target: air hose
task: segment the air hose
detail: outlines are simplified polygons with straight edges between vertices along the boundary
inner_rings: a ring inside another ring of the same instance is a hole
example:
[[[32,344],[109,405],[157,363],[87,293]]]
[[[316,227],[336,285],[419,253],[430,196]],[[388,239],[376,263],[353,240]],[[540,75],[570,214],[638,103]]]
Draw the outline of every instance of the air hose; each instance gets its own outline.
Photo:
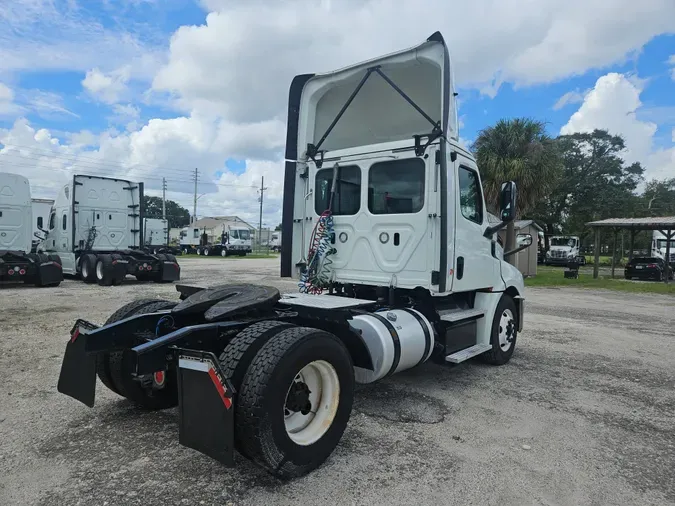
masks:
[[[337,175],[339,167],[337,162],[333,168],[333,178],[328,209],[321,214],[312,232],[305,271],[301,274],[299,285],[299,291],[303,293],[320,294],[329,287],[331,279],[330,266],[332,262],[331,256],[337,252],[331,244],[331,238],[335,236],[332,209],[332,205],[336,187]]]

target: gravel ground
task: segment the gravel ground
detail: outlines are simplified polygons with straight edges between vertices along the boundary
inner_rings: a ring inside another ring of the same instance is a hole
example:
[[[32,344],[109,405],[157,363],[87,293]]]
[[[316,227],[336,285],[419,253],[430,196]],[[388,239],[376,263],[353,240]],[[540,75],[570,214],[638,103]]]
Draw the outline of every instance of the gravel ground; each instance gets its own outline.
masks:
[[[0,505],[253,504],[328,504],[344,505],[443,504],[558,505],[675,504],[675,298],[573,289],[528,289],[526,330],[520,335],[514,358],[504,367],[490,367],[473,360],[455,367],[428,364],[358,390],[350,424],[337,450],[323,467],[304,478],[283,484],[237,456],[237,467],[230,469],[177,443],[177,410],[141,413],[98,383],[96,408],[90,409],[55,390],[68,331],[78,316],[102,323],[117,307],[136,298],[151,296],[178,298],[173,285],[136,284],[131,281],[120,287],[103,288],[68,280],[57,289],[3,288],[0,298]],[[209,284],[250,281],[294,291],[294,283],[279,280],[277,260],[184,259],[182,282]]]

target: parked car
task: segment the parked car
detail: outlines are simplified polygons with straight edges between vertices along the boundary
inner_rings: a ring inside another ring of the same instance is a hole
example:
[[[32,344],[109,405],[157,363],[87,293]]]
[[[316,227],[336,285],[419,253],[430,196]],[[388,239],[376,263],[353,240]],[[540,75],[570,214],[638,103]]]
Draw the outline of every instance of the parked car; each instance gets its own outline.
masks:
[[[636,257],[627,263],[625,270],[625,278],[628,279],[636,278],[641,279],[649,279],[661,281],[665,279],[666,268],[668,273],[669,279],[673,279],[673,269],[668,266],[667,268],[663,259],[655,257]]]

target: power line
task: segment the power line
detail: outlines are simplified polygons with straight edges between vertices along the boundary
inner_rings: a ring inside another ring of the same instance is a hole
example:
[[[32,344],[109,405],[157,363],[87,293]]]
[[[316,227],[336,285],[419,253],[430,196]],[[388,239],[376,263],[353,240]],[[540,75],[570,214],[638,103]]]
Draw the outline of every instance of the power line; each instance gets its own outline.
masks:
[[[126,179],[129,177],[125,174],[108,173],[101,171],[96,171],[104,166],[95,167],[87,166],[82,166],[83,170],[95,172],[88,175],[99,175],[121,179]],[[18,167],[35,169],[37,165],[22,163],[18,163],[11,161],[3,160],[0,156],[0,164],[9,167]],[[223,183],[211,182],[206,184],[208,184],[220,187],[245,188],[248,189],[257,189],[256,185],[242,185],[230,183]],[[81,172],[72,168],[60,167],[54,167],[47,166],[39,168],[46,171],[53,170],[66,172],[70,174]],[[142,176],[142,178],[135,178],[144,180],[161,181],[165,178],[156,176]],[[168,181],[179,183],[190,183],[194,180],[178,179],[171,178],[166,180]],[[29,157],[18,156],[25,160],[36,160]],[[159,167],[154,168],[158,169]]]

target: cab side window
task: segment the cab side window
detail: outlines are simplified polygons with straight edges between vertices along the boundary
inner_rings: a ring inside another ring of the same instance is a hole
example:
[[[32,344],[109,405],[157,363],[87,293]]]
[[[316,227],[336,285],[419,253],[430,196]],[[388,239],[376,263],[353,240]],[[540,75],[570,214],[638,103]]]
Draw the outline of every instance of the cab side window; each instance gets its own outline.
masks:
[[[483,224],[483,208],[481,188],[478,175],[476,171],[460,165],[459,173],[460,208],[463,216],[469,220],[479,224]]]
[[[53,230],[55,227],[55,222],[56,216],[54,212],[52,212],[50,216],[49,227],[50,230]]]

